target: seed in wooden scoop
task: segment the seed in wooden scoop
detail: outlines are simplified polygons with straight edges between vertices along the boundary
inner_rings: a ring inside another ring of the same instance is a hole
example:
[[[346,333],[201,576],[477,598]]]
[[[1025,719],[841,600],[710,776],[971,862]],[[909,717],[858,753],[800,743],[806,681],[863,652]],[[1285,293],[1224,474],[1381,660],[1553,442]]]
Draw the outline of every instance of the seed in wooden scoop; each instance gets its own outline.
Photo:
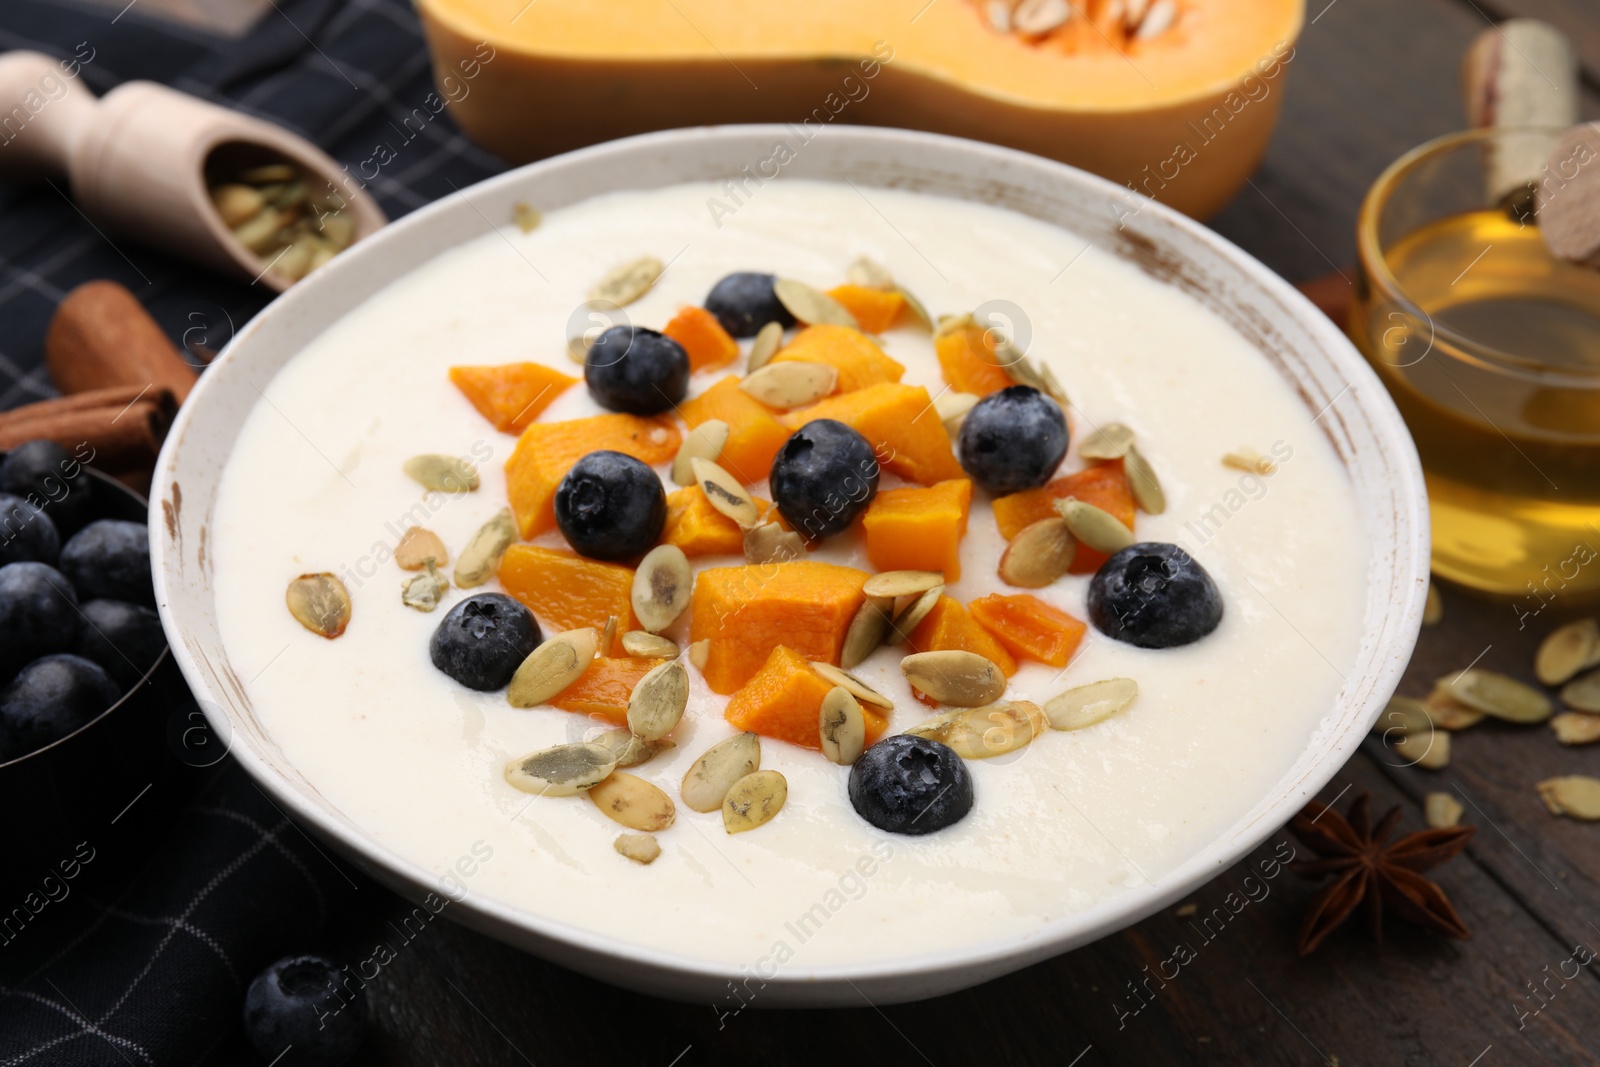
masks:
[[[1047,718],[1039,705],[1024,701],[1009,701],[981,707],[957,709],[943,713],[907,729],[906,733],[928,738],[946,745],[964,759],[985,759],[1005,754],[1023,747],[1047,727]]]
[[[297,169],[290,163],[272,163],[259,165],[245,170],[239,174],[239,179],[253,185],[267,185],[290,182],[299,176]]]
[[[1436,730],[1419,733],[1410,733],[1390,740],[1395,752],[1409,764],[1433,770],[1441,769],[1449,764],[1451,748],[1451,734]]]
[[[745,529],[755,526],[759,520],[759,511],[753,499],[738,480],[722,467],[708,460],[696,458],[690,461],[696,481],[713,507]]]
[[[1430,580],[1426,595],[1422,621],[1425,626],[1435,626],[1442,620],[1443,612],[1442,600],[1438,591],[1432,584]]]
[[[631,604],[635,615],[647,632],[657,633],[669,627],[688,606],[693,588],[693,577],[687,557],[681,549],[673,545],[660,545],[646,554],[635,573],[631,590]]]
[[[621,307],[631,303],[644,295],[654,284],[664,270],[664,264],[653,256],[645,256],[633,261],[617,266],[605,274],[589,291],[588,298],[591,303],[608,303]]]
[[[1506,721],[1521,723],[1537,723],[1548,719],[1553,712],[1552,704],[1544,695],[1531,687],[1499,673],[1480,669],[1469,669],[1439,679],[1437,685],[1452,699],[1471,708]]]
[[[455,567],[453,577],[458,588],[466,589],[479,587],[495,574],[506,550],[518,537],[517,528],[509,508],[500,511],[475,533],[461,553]]]
[[[1452,827],[1459,824],[1464,808],[1451,794],[1442,792],[1429,792],[1424,799],[1425,821],[1429,827],[1439,829]]]
[[[1590,744],[1600,740],[1600,714],[1586,712],[1568,711],[1556,715],[1549,721],[1559,743],[1566,745],[1579,745]]]
[[[1079,443],[1078,451],[1081,458],[1094,461],[1109,461],[1123,458],[1136,439],[1134,433],[1129,427],[1119,423],[1108,423],[1098,428]]]
[[[787,781],[782,774],[773,769],[750,773],[733,784],[722,803],[722,811],[725,830],[730,834],[748,831],[763,825],[775,817],[785,804],[787,796]]]
[[[1539,647],[1535,662],[1535,674],[1542,684],[1550,686],[1562,685],[1580,672],[1600,663],[1600,624],[1593,618],[1586,618],[1562,626],[1546,637]]]
[[[629,729],[612,729],[592,739],[594,744],[599,744],[611,751],[616,757],[616,767],[620,769],[641,764],[660,752],[676,747],[670,740],[660,739],[652,741],[637,737]]]
[[[241,184],[222,184],[211,189],[212,202],[226,227],[233,229],[240,226],[254,217],[265,206],[266,200],[257,189]]]
[[[688,649],[688,659],[695,668],[703,672],[708,661],[710,640],[703,639],[691,643]]]
[[[1233,469],[1265,476],[1270,476],[1276,472],[1277,465],[1255,448],[1250,446],[1242,446],[1223,455],[1222,460],[1223,465]]]
[[[406,579],[402,584],[402,603],[406,606],[425,613],[435,610],[448,589],[449,583],[438,570],[431,558],[424,563],[425,572]]]
[[[756,565],[787,562],[800,559],[806,554],[806,542],[798,532],[783,529],[777,522],[768,522],[745,530],[743,541],[745,558],[748,564]]]
[[[616,762],[615,755],[605,747],[594,743],[579,742],[554,746],[511,761],[506,765],[505,776],[509,784],[524,792],[554,796],[573,795],[602,781],[614,771]]]
[[[767,364],[740,380],[738,388],[770,407],[786,410],[810,404],[831,394],[838,385],[838,369],[825,364],[794,361]]]
[[[1547,779],[1538,783],[1537,791],[1549,810],[1554,814],[1563,815],[1586,821],[1600,820],[1600,780],[1590,776],[1571,775]]]
[[[405,473],[429,490],[450,493],[462,493],[476,490],[480,483],[476,467],[462,458],[440,454],[422,454],[410,458],[403,464]]]
[[[599,633],[592,627],[571,630],[556,634],[535,648],[517,669],[506,689],[508,703],[513,707],[526,708],[546,704],[580,677],[593,662],[599,642]]]
[[[893,276],[887,268],[866,256],[860,256],[851,263],[847,270],[847,280],[854,285],[883,290],[892,290],[895,284]]]
[[[1078,541],[1096,551],[1110,555],[1134,543],[1134,536],[1123,523],[1108,512],[1084,501],[1069,497],[1056,501],[1054,507],[1066,522],[1069,530]]]
[[[1560,692],[1561,700],[1570,707],[1578,710],[1600,713],[1600,670],[1581,676],[1563,686]]]
[[[684,776],[680,790],[683,801],[692,811],[709,812],[719,809],[732,786],[760,767],[760,750],[758,734],[747,732],[726,739],[713,746],[694,762]]]
[[[783,328],[778,322],[774,321],[765,324],[758,332],[752,344],[747,363],[747,374],[763,368],[778,351],[782,344]]]
[[[441,539],[435,534],[421,527],[413,526],[407,528],[395,548],[394,559],[403,570],[412,571],[422,570],[429,561],[441,566],[448,562],[446,549]]]
[[[1076,554],[1077,542],[1065,520],[1059,517],[1048,517],[1034,522],[1018,532],[1001,555],[998,571],[1000,578],[1009,585],[1025,588],[1042,588],[1051,584],[1067,572]]]
[[[715,463],[726,445],[730,432],[729,424],[720,419],[710,419],[691,430],[684,438],[673,464],[672,477],[675,483],[681,486],[693,485],[697,482],[691,461],[698,458]]]
[[[1371,732],[1381,735],[1386,735],[1392,732],[1396,734],[1427,733],[1434,729],[1435,724],[1426,706],[1420,701],[1406,697],[1396,696],[1391,698],[1374,724]]]
[[[925,591],[895,616],[885,640],[889,644],[899,644],[905,642],[916,628],[930,613],[944,592],[945,586],[941,584]]]
[[[923,303],[911,292],[903,286],[895,285],[894,289],[902,298],[914,317],[921,326],[931,332],[935,327],[934,320]]]
[[[671,825],[675,818],[675,805],[666,793],[646,780],[620,771],[614,771],[611,775],[588,789],[588,795],[594,805],[614,821],[635,830],[647,832],[660,831]]]
[[[862,753],[865,743],[865,720],[861,705],[847,688],[836,686],[823,697],[819,717],[820,744],[824,756],[836,764],[851,766]]]
[[[629,700],[627,719],[630,730],[637,736],[646,740],[656,740],[666,735],[678,724],[686,708],[689,692],[689,679],[687,670],[681,661],[673,660],[653,668],[637,684]]]
[[[252,218],[231,230],[235,239],[258,255],[263,255],[279,245],[278,236],[283,227],[285,215],[270,206],[264,208]]]
[[[985,657],[968,651],[951,649],[918,653],[905,657],[901,663],[901,671],[912,686],[940,703],[952,706],[972,708],[992,704],[1003,694],[1006,686],[1005,676],[998,666]]]
[[[642,658],[675,658],[679,652],[678,646],[667,638],[641,630],[625,632],[622,638],[623,649],[630,656]]]
[[[856,613],[848,629],[841,648],[840,665],[845,670],[853,669],[880,647],[891,626],[892,599],[867,597]]]
[[[614,849],[622,856],[643,865],[648,865],[661,855],[661,848],[656,838],[648,833],[641,834],[621,834],[614,840]]]
[[[870,576],[863,585],[863,591],[868,597],[886,598],[896,598],[915,594],[919,595],[945,583],[943,572],[910,570],[896,570],[883,572]]]
[[[774,284],[774,294],[783,306],[798,320],[809,325],[828,324],[859,328],[857,320],[841,303],[825,293],[797,280],[779,277]]]
[[[890,699],[870,686],[857,676],[825,661],[811,661],[810,665],[817,674],[832,686],[844,688],[859,700],[886,709],[892,709],[894,705]]]
[[[1167,505],[1164,492],[1153,468],[1136,446],[1130,444],[1124,456],[1124,468],[1135,503],[1148,514],[1159,515],[1165,511]]]
[[[1051,727],[1058,730],[1076,730],[1094,725],[1126,710],[1137,699],[1138,687],[1134,680],[1120,677],[1103,680],[1072,688],[1048,700],[1042,709]]]
[[[512,216],[513,221],[524,234],[533,232],[542,223],[542,214],[528,203],[518,202],[513,205]]]
[[[981,398],[973,394],[958,392],[940,393],[934,400],[934,409],[952,442],[957,440],[962,422],[966,416]]]
[[[329,639],[337,638],[344,632],[351,618],[352,603],[347,589],[340,579],[330,573],[303,574],[290,581],[286,591],[286,602],[291,615],[307,630]]]

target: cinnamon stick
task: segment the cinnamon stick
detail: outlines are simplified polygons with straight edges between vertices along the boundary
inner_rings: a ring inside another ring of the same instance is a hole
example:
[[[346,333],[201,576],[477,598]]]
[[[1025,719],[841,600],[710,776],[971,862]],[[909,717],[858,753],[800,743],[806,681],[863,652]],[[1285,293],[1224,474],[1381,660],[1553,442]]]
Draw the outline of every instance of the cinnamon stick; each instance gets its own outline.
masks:
[[[115,282],[96,280],[79,285],[60,302],[50,325],[45,342],[46,365],[57,388],[66,395],[118,385],[164,389],[181,404],[196,381],[197,374],[182,358],[163,331],[128,290]]]
[[[116,386],[43,401],[0,412],[0,452],[35,439],[50,439],[70,451],[79,451],[85,446],[94,451],[92,457],[84,457],[86,463],[113,474],[146,473],[152,468],[177,406],[171,392],[163,388]]]

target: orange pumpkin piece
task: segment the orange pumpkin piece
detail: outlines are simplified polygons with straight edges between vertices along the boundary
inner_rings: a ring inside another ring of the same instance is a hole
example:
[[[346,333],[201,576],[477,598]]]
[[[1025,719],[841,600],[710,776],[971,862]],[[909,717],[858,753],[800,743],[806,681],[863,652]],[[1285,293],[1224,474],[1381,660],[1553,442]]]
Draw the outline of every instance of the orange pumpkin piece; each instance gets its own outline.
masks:
[[[709,568],[698,573],[692,599],[691,641],[709,641],[703,674],[712,690],[726,696],[748,682],[761,668],[775,648],[785,644],[806,659],[837,663],[846,629],[863,600],[862,585],[869,575],[853,568],[806,560],[774,564]]]
[[[691,372],[696,372],[726,367],[739,357],[739,346],[710,312],[701,307],[685,306],[663,327],[662,332],[682,345],[688,355]]]
[[[1017,383],[1002,367],[988,333],[974,326],[948,332],[935,341],[937,357],[947,384],[954,390],[984,396]]]
[[[500,431],[519,434],[537,419],[549,404],[579,380],[542,364],[531,361],[499,365],[463,365],[449,368],[449,379],[483,416]]]
[[[967,607],[973,617],[1016,657],[1034,659],[1055,667],[1066,667],[1088,628],[1085,623],[1029,594],[1004,595],[992,594],[972,601]]]
[[[667,661],[659,658],[623,657],[603,657],[595,659],[580,677],[549,702],[552,707],[598,717],[619,725],[626,725],[628,702],[634,688],[648,671]]]
[[[637,628],[631,609],[631,593],[634,571],[626,566],[587,559],[566,551],[517,543],[506,550],[497,575],[504,591],[528,607],[549,633],[584,627],[603,629],[609,615],[618,618],[618,634]],[[602,654],[621,654],[620,636],[613,649],[601,649]]]
[[[863,331],[874,334],[882,333],[895,325],[906,308],[906,301],[901,292],[847,284],[830,289],[827,293],[846,308],[855,318]]]
[[[773,410],[738,388],[740,378],[730,375],[721,379],[708,389],[680,405],[679,413],[692,429],[711,419],[720,419],[730,426],[729,438],[718,460],[719,464],[748,485],[768,478],[774,456],[791,433],[775,418]]]
[[[925,387],[895,383],[881,383],[825,399],[809,407],[786,415],[782,421],[793,430],[815,419],[836,419],[854,428],[872,444],[883,467],[910,480],[926,485],[966,477],[953,452],[949,437]]]
[[[725,710],[725,718],[737,728],[820,751],[820,711],[822,700],[833,686],[815,672],[806,658],[784,644],[774,647],[759,671],[732,696]],[[882,735],[887,725],[882,709],[862,702],[868,746]]]
[[[667,496],[668,513],[662,539],[664,543],[676,545],[689,557],[723,554],[742,554],[744,532],[735,521],[713,507],[703,490],[697,485],[676,490]],[[759,512],[764,514],[770,503],[754,497]]]
[[[909,636],[908,643],[917,652],[960,650],[976,653],[994,662],[1008,678],[1017,671],[1017,665],[1012,655],[990,632],[980,625],[960,602],[949,596],[941,596],[931,611]]]
[[[863,516],[868,558],[877,570],[921,570],[942,571],[948,583],[960,578],[960,544],[967,530],[972,490],[971,482],[964,478],[947,480],[925,488],[902,488],[879,491]]]
[[[840,325],[818,324],[803,329],[773,357],[772,362],[802,361],[833,366],[838,372],[837,393],[846,393],[884,382],[898,382],[906,368],[885,354],[875,342],[859,330]]]
[[[1135,524],[1135,505],[1123,468],[1121,459],[1088,467],[1084,470],[1058,478],[1041,487],[999,498],[993,502],[993,510],[1000,532],[1009,540],[1031,523],[1056,514],[1053,508],[1053,501],[1071,496],[1105,510],[1120,520],[1131,532]],[[1106,555],[1080,545],[1069,573],[1077,574],[1092,573],[1107,559]]]
[[[524,429],[506,466],[508,498],[524,540],[555,527],[553,496],[562,478],[580,458],[597,450],[619,451],[652,465],[668,462],[675,456],[682,438],[671,419],[645,418],[628,414],[606,414],[586,418],[557,422],[536,422]]]

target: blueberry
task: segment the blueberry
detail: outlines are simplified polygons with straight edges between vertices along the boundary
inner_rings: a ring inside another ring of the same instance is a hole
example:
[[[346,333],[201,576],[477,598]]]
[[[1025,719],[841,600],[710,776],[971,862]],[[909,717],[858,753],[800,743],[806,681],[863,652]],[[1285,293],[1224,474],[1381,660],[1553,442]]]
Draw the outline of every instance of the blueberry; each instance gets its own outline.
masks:
[[[667,515],[666,496],[658,475],[640,460],[616,451],[595,451],[581,458],[560,481],[555,494],[554,507],[557,524],[573,548],[584,557],[610,561],[628,559],[644,554],[659,540]]]
[[[504,594],[486,593],[470,597],[450,609],[429,640],[432,663],[440,670],[467,687],[481,691],[494,691],[506,686],[518,667],[542,640],[541,631],[531,612],[519,602]]]
[[[998,496],[1044,485],[1060,464],[1068,449],[1068,428],[1058,403],[1033,387],[1017,385],[984,396],[966,415],[959,434],[958,447],[960,463],[976,484]]]
[[[70,538],[61,551],[59,565],[83,599],[111,599],[155,607],[154,593],[151,575],[147,528],[144,524],[130,521],[105,519],[92,522]]]
[[[48,440],[34,440],[14,447],[0,463],[0,491],[24,498],[44,509],[62,533],[74,531],[90,519],[94,482],[84,474],[80,461],[58,444]]]
[[[157,660],[166,646],[166,639],[157,613],[146,607],[113,600],[99,599],[84,603],[81,608],[83,621],[73,652],[98,664],[125,690],[135,685]]]
[[[866,750],[851,768],[848,790],[853,807],[859,815],[874,826],[888,832],[917,835],[932,833],[962,820],[973,805],[973,785],[964,761],[948,746],[921,736],[901,734],[885,738]]]
[[[0,492],[0,565],[21,561],[35,561],[55,565],[60,551],[60,536],[52,519],[36,505],[20,497]]]
[[[349,981],[337,962],[320,955],[300,955],[282,958],[265,968],[250,984],[245,995],[243,1020],[246,1036],[263,1061],[290,1067],[338,1067],[352,1059],[365,1037],[370,1012],[363,985]]]
[[[726,331],[735,338],[752,337],[767,323],[775,321],[785,328],[795,325],[796,320],[777,298],[774,289],[775,275],[755,272],[735,272],[724,277],[715,284],[705,299],[704,308],[715,316]]]
[[[804,536],[815,539],[835,534],[847,529],[859,513],[865,510],[876,494],[880,478],[879,462],[871,445],[860,433],[843,423],[832,419],[820,419],[807,423],[790,436],[774,458],[769,477],[769,487],[777,507],[789,524]]]
[[[669,410],[685,398],[691,368],[686,351],[678,342],[657,331],[638,326],[613,326],[600,334],[586,352],[584,379],[596,402],[610,410],[640,415],[656,414]]]
[[[110,677],[97,665],[76,655],[57,654],[43,657],[27,665],[0,693],[0,748],[9,757],[16,757],[65,737],[106,710],[120,698],[120,691]]]
[[[75,590],[66,577],[45,563],[17,562],[0,567],[0,683],[9,680],[27,663],[41,656],[71,650],[79,634],[80,618]]]
[[[1221,621],[1224,610],[1220,592],[1206,570],[1184,550],[1169,543],[1148,542],[1131,545],[1109,557],[1090,581],[1088,608],[1092,624],[1105,635],[1139,647],[1157,649],[1190,644],[1212,632]]]

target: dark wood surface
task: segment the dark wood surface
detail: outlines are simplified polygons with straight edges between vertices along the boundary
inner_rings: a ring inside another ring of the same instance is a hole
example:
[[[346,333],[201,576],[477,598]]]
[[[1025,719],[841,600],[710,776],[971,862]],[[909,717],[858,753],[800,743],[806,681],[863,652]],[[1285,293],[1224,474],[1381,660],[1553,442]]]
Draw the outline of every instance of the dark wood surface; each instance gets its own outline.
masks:
[[[671,1003],[621,991],[549,964],[449,923],[433,923],[382,970],[369,988],[377,1024],[361,1064],[527,1064],[901,1063],[1134,1064],[1165,1063],[1501,1065],[1600,1063],[1600,985],[1593,967],[1559,978],[1576,946],[1600,947],[1600,827],[1550,816],[1534,792],[1534,782],[1556,774],[1598,772],[1600,748],[1562,749],[1547,728],[1487,724],[1457,736],[1452,765],[1437,772],[1408,767],[1371,738],[1324,792],[1324,801],[1370,791],[1377,811],[1401,804],[1407,828],[1422,826],[1421,798],[1431,790],[1456,794],[1479,831],[1468,852],[1437,874],[1474,936],[1468,943],[1447,942],[1392,923],[1385,944],[1374,944],[1356,922],[1307,960],[1294,954],[1295,930],[1315,889],[1286,873],[1209,943],[1172,911],[1084,948],[961,994],[915,1004],[828,1011],[726,1011],[729,1005]],[[1349,267],[1359,198],[1384,165],[1409,147],[1462,125],[1455,66],[1467,43],[1493,19],[1526,13],[1554,20],[1574,36],[1585,61],[1587,115],[1600,115],[1600,4],[1586,0],[1309,0],[1311,18],[1293,60],[1281,126],[1262,170],[1213,226],[1295,282]],[[1402,692],[1422,695],[1436,676],[1473,662],[1528,678],[1534,645],[1558,622],[1595,607],[1558,599],[1523,627],[1513,606],[1446,588],[1444,623],[1425,631]],[[407,905],[375,888],[364,888],[365,903],[336,946],[354,960],[367,955]],[[1143,1005],[1128,992],[1182,941],[1197,957]],[[1192,895],[1202,915],[1219,906],[1252,870],[1244,863]],[[1253,858],[1264,857],[1289,836],[1281,830]]]

